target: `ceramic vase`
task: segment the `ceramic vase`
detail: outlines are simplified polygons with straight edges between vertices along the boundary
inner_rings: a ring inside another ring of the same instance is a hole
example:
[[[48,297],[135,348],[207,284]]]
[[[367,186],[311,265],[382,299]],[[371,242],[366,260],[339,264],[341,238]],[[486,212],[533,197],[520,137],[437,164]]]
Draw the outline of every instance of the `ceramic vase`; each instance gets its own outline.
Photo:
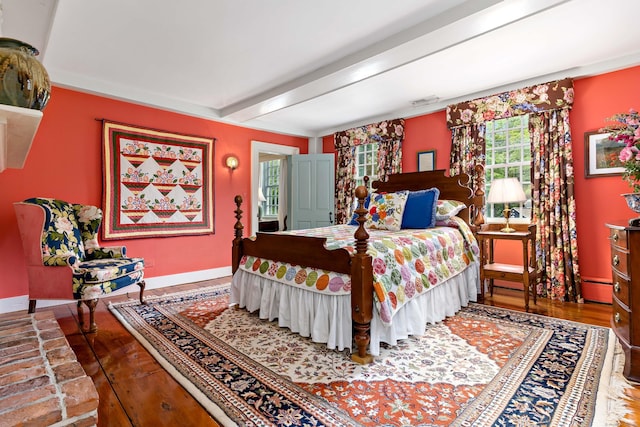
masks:
[[[640,193],[626,193],[621,195],[624,197],[628,207],[636,213],[640,213]],[[635,226],[640,226],[640,218],[634,218],[629,220],[629,224]]]
[[[0,103],[13,106],[41,110],[46,106],[50,96],[51,86],[49,77],[45,67],[35,58],[39,53],[37,49],[26,43],[10,38],[0,38]]]

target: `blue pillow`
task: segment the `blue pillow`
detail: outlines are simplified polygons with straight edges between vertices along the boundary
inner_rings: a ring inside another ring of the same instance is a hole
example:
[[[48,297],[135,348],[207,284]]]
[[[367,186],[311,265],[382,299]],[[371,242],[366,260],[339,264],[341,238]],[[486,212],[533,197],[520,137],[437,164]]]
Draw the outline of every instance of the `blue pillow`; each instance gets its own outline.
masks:
[[[401,226],[402,229],[420,229],[435,227],[437,202],[439,195],[439,190],[435,188],[424,190],[409,192],[408,198],[406,203]]]
[[[357,212],[356,214],[355,211],[357,208],[358,202],[357,198],[355,201],[354,210],[353,216],[348,224],[358,226],[359,224],[356,219],[358,218]],[[370,200],[370,193],[368,193],[365,199],[364,204],[364,209],[368,209],[369,208]]]

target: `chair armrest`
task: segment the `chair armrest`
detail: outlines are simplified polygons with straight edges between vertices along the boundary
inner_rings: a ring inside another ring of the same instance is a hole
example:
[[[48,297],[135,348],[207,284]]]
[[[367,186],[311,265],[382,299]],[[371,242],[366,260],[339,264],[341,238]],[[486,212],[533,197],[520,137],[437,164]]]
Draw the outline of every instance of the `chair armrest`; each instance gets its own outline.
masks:
[[[87,260],[95,259],[116,258],[122,258],[126,256],[126,246],[112,246],[110,247],[102,247],[90,249],[86,249],[86,256]]]
[[[62,255],[47,255],[43,256],[43,264],[46,266],[68,266],[72,268],[72,269],[79,264],[79,260],[77,256],[72,254],[66,254]]]

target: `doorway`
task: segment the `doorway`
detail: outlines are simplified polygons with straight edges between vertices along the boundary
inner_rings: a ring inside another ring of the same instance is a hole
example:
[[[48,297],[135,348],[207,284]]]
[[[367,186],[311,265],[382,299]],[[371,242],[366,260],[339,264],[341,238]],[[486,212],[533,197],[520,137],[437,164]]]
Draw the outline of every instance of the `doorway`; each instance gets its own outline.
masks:
[[[258,196],[258,188],[260,180],[260,156],[273,155],[283,155],[288,156],[296,154],[299,154],[299,148],[258,141],[252,141],[251,144],[251,228],[249,235],[254,235],[258,230],[258,207],[259,203]]]

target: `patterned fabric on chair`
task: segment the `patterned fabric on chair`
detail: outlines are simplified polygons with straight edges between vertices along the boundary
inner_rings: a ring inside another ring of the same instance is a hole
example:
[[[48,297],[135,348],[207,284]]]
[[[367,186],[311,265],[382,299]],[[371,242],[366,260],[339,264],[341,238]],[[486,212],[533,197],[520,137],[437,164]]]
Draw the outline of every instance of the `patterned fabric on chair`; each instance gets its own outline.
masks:
[[[26,258],[29,278],[29,313],[35,312],[36,299],[78,299],[78,313],[81,326],[83,322],[81,301],[90,308],[90,333],[97,330],[94,318],[94,311],[99,297],[103,296],[123,287],[136,284],[140,287],[140,300],[142,304],[145,284],[143,278],[144,262],[143,258],[127,258],[125,247],[100,247],[97,238],[97,233],[102,221],[102,210],[94,206],[75,204],[48,198],[31,198],[22,202],[14,203]]]

